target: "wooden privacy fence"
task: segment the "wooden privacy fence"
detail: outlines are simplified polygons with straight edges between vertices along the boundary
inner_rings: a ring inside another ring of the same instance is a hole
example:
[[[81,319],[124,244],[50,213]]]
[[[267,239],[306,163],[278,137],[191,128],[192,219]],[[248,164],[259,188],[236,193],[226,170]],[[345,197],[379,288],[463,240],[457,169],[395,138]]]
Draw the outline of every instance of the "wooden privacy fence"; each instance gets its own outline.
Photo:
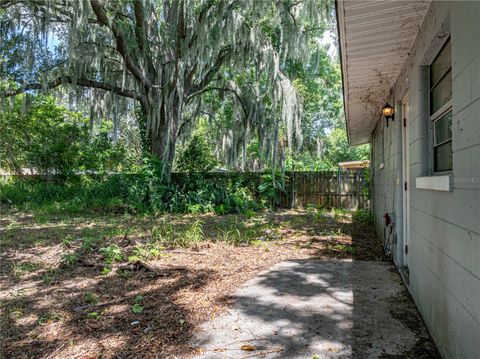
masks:
[[[280,199],[279,207],[284,208],[289,208],[313,206],[319,206],[327,208],[332,207],[348,209],[360,209],[369,208],[370,204],[369,196],[370,190],[370,185],[366,174],[367,170],[356,170],[352,171],[317,171],[285,172],[285,192],[281,194]],[[218,183],[230,180],[240,181],[259,197],[258,187],[262,182],[262,176],[266,173],[250,172],[236,172],[216,173],[214,172],[206,174],[207,178]],[[185,175],[180,173],[172,174],[172,178],[175,182],[182,181]],[[277,173],[277,178],[282,177]]]
[[[356,209],[369,208],[369,184],[365,171],[331,172],[286,172],[286,191],[282,197],[280,203],[280,207],[302,207],[313,206],[332,207],[350,209]]]

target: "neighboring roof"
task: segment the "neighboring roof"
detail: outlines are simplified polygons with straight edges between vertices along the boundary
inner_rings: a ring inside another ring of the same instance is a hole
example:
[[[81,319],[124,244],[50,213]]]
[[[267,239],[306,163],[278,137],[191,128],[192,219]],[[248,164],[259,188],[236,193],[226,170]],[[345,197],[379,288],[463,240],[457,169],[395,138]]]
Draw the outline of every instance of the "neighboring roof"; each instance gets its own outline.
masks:
[[[359,160],[357,161],[351,161],[343,162],[339,162],[338,165],[340,168],[349,169],[357,169],[370,167],[369,166],[370,161],[368,160]]]
[[[421,23],[430,4],[430,0],[414,1],[409,0],[379,1],[337,0],[336,5],[343,80],[344,103],[348,137],[350,145],[357,145],[369,142],[371,134],[380,115],[381,109],[388,99],[391,89],[395,83],[406,60]]]

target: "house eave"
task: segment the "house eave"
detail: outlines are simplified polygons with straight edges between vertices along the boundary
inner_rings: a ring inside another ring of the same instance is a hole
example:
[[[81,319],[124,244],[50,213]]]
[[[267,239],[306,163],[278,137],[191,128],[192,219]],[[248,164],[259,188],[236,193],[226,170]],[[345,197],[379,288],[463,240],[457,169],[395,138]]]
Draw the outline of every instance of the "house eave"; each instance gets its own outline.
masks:
[[[407,59],[426,12],[430,4],[430,0],[413,1],[403,0],[392,2],[335,0],[339,46],[339,56],[341,64],[345,118],[348,141],[350,145],[360,145],[370,142],[372,132],[381,116],[381,108],[389,100],[392,89]]]

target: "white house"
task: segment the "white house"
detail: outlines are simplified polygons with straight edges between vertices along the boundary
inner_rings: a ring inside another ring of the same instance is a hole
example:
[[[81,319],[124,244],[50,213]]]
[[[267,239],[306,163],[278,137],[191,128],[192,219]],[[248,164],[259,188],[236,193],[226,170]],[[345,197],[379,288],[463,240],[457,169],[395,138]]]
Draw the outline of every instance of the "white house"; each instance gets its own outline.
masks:
[[[370,169],[373,185],[372,203],[376,228],[380,236],[391,245],[393,260],[398,267],[442,355],[446,358],[480,358],[480,1],[343,1],[336,2],[344,88],[345,109],[348,137],[351,145],[370,143],[372,148]],[[387,119],[381,112],[387,103],[393,107],[393,118]],[[391,221],[385,226],[385,214]]]

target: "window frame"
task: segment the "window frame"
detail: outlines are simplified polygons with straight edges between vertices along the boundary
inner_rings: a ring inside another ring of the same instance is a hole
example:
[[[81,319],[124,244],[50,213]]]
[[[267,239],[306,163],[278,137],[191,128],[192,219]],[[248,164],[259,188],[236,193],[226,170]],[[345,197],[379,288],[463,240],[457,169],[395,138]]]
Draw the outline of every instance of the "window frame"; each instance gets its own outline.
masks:
[[[431,67],[437,59],[443,50],[451,40],[450,35],[442,45],[433,60],[429,65],[428,78],[428,88],[429,86],[428,95],[428,110],[429,116],[430,142],[429,150],[430,156],[430,174],[436,176],[451,174],[453,171],[453,149],[452,152],[452,168],[444,171],[435,171],[435,148],[447,143],[453,141],[453,134],[449,139],[437,144],[436,143],[435,123],[449,112],[453,111],[453,85],[452,88],[452,95],[450,99],[438,109],[435,112],[431,113],[432,107],[432,101],[431,96],[432,92],[437,86],[448,74],[452,72],[452,64],[451,53],[450,56],[450,65],[446,70],[434,84],[431,83]]]

